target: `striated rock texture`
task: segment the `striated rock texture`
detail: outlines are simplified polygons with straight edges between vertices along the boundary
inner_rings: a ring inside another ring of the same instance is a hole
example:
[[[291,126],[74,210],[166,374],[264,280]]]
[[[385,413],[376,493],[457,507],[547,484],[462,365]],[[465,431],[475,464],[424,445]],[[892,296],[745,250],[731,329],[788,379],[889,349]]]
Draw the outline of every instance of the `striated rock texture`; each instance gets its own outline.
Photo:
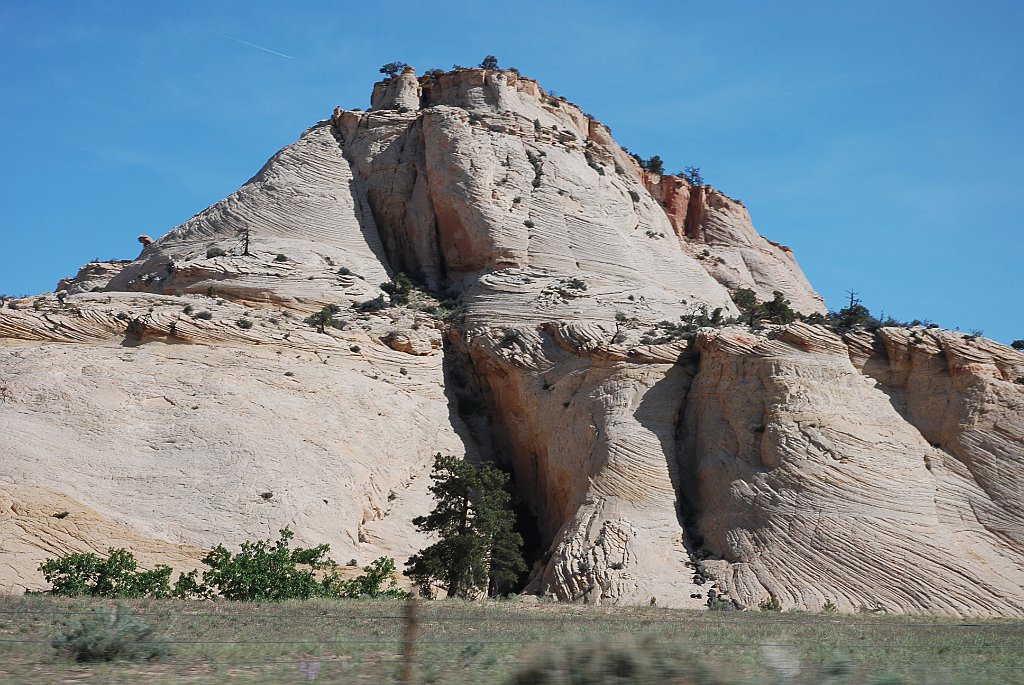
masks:
[[[786,608],[819,609],[828,601],[843,609],[1024,616],[1024,455],[1024,356],[1001,345],[944,331],[893,328],[838,336],[816,325],[696,328],[738,314],[729,290],[749,286],[764,300],[778,289],[804,314],[825,311],[788,249],[757,235],[744,206],[715,189],[642,171],[601,123],[514,72],[467,69],[420,78],[410,69],[375,85],[369,112],[337,110],[275,156],[239,190],[154,241],[129,264],[90,264],[53,294],[6,303],[0,318],[0,587],[39,588],[35,565],[53,553],[129,545],[150,562],[185,563],[216,542],[236,543],[290,525],[302,544],[330,543],[338,559],[405,558],[425,544],[410,519],[428,511],[431,455],[441,452],[497,461],[511,469],[531,542],[527,590],[573,601],[703,607],[714,596],[748,608],[772,597]],[[337,309],[321,328],[302,321],[329,304]],[[389,283],[402,272],[421,285],[404,295]]]
[[[1024,609],[1020,592],[1024,549],[997,526],[999,522],[1020,521],[1021,408],[1024,386],[1001,381],[1017,398],[1001,411],[1004,446],[1016,441],[988,489],[963,460],[930,445],[920,430],[897,412],[896,402],[855,368],[841,339],[819,327],[795,324],[766,339],[733,329],[700,334],[701,366],[686,402],[684,429],[687,499],[705,549],[724,561],[706,563],[723,588],[746,606],[756,605],[768,594],[784,605],[819,609],[827,600],[846,610],[902,608],[952,614],[967,606],[981,614],[1021,613]],[[945,396],[960,405],[975,403],[955,391]],[[885,339],[903,332],[883,329]],[[975,450],[974,460],[988,456]],[[1005,495],[1016,487],[1017,498]]]

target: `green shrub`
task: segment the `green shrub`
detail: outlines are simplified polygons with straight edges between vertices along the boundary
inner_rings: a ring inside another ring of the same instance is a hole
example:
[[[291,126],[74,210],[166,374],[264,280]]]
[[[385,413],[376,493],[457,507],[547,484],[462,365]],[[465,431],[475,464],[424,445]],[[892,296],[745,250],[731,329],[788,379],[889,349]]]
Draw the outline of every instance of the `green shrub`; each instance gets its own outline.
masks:
[[[757,307],[758,303],[756,294],[752,289],[746,288],[738,288],[732,295],[732,299],[739,309],[744,312],[748,312]]]
[[[58,652],[80,662],[127,660],[132,661],[151,660],[169,653],[167,645],[151,641],[153,629],[147,624],[135,617],[122,605],[112,608],[101,606],[95,608],[91,616],[82,619],[65,631],[55,636],[51,643]]]
[[[207,258],[213,258],[227,255],[226,251],[219,247],[215,246],[207,249],[206,255]]]
[[[756,320],[767,320],[772,323],[785,325],[791,323],[802,317],[790,307],[790,302],[781,291],[773,291],[773,299],[766,302],[759,302],[754,291],[748,288],[740,288],[732,293],[732,299],[737,306],[747,317],[747,325],[753,325]]]
[[[246,318],[242,317],[236,321],[237,326],[242,329],[251,329],[253,325],[252,321]]]
[[[370,300],[355,303],[353,306],[358,312],[367,313],[377,312],[386,309],[389,305],[382,294],[377,296],[377,297]]]
[[[818,312],[815,312],[809,315],[805,315],[802,320],[806,323],[815,325],[830,326],[830,321],[826,316]]]
[[[493,55],[487,55],[482,61],[479,66],[479,68],[490,70],[496,70],[500,69],[497,58]]]
[[[1014,340],[1010,345],[1013,349],[1018,350],[1024,350],[1024,339],[1020,339],[1018,340]]]
[[[535,225],[533,221],[531,220],[526,220],[523,222],[525,227],[529,228],[533,228]]]
[[[345,276],[352,275],[353,272],[347,267],[343,266],[338,269],[337,273],[341,276]]]
[[[314,571],[331,568],[334,564],[325,556],[330,547],[323,545],[309,549],[290,549],[290,541],[294,535],[288,528],[283,528],[276,543],[265,540],[243,542],[239,553],[232,553],[222,545],[215,546],[201,561],[210,569],[205,571],[201,583],[196,581],[195,571],[190,575],[186,585],[195,586],[193,593],[199,596],[218,595],[228,600],[256,601],[277,601],[287,599],[304,599],[325,594],[326,584],[315,577]],[[308,569],[298,569],[300,563],[308,566]]]
[[[340,310],[339,306],[331,304],[326,306],[320,311],[306,317],[303,322],[310,325],[315,326],[319,333],[325,333],[325,328],[328,326],[336,328],[340,328],[344,326],[344,322],[335,318],[335,316]]]
[[[567,288],[578,290],[586,291],[588,288],[587,284],[582,280],[576,277],[570,277],[570,278],[563,280],[563,282]]]
[[[510,348],[517,345],[523,340],[523,336],[521,332],[510,328],[505,330],[502,338],[499,343],[499,346],[503,348]]]
[[[363,574],[352,579],[340,581],[336,586],[338,590],[338,596],[344,598],[386,598],[403,599],[410,598],[410,594],[398,588],[396,578],[396,566],[393,558],[380,557],[367,566],[363,567]]]
[[[797,314],[790,306],[790,301],[786,298],[782,292],[775,290],[773,293],[773,300],[764,303],[762,306],[765,318],[776,324],[789,324],[796,320]]]
[[[822,612],[827,613],[834,613],[838,611],[838,607],[831,600],[827,600],[822,607]]]
[[[834,329],[842,331],[860,327],[873,328],[877,328],[881,323],[870,312],[867,308],[858,302],[856,302],[835,312],[830,312],[830,318]]]
[[[641,167],[651,173],[662,175],[664,172],[664,165],[662,159],[657,154],[647,160],[641,162]]]
[[[154,569],[147,571],[137,569],[137,563],[132,553],[125,548],[108,548],[108,557],[104,559],[92,553],[78,553],[47,559],[39,565],[38,570],[42,572],[45,581],[52,586],[44,593],[60,596],[87,596],[113,598],[131,598],[140,597],[167,598],[171,596],[169,580],[173,569],[165,565],[157,565]]]
[[[573,644],[557,647],[535,657],[526,665],[522,667],[506,682],[510,685],[594,685],[598,684],[629,685],[673,683],[711,685],[722,685],[731,681],[716,675],[703,661],[682,653],[672,643],[649,636],[638,640],[626,639],[611,643]]]
[[[414,285],[408,276],[403,273],[398,273],[392,282],[381,283],[380,288],[390,296],[391,305],[396,306],[404,306],[408,304],[410,300],[410,295],[414,289]]]
[[[194,310],[194,307],[190,304],[186,304],[183,308],[182,312],[187,315],[191,315]]]
[[[275,258],[274,259],[275,262],[285,262],[289,261],[289,259],[286,255],[282,254],[277,254]]]
[[[769,597],[765,598],[758,604],[758,608],[762,611],[774,611],[776,612],[781,611],[782,607],[778,598],[773,595],[769,595]]]
[[[633,190],[629,190],[628,192],[630,197],[634,203],[639,203],[640,199],[640,194]]]
[[[203,310],[193,315],[193,319],[211,320],[213,316],[211,312],[207,310]]]
[[[175,587],[174,596],[204,598],[219,596],[227,600],[250,601],[277,601],[318,597],[356,598],[363,597],[404,598],[410,596],[396,586],[394,560],[383,556],[363,569],[365,574],[346,581],[337,574],[337,564],[326,556],[331,548],[326,544],[306,549],[289,547],[294,534],[287,527],[279,531],[280,538],[274,542],[263,540],[242,542],[240,552],[233,554],[221,544],[211,550],[201,562],[210,568],[203,572],[201,582],[197,570],[182,575]]]
[[[730,601],[717,596],[713,598],[709,598],[708,605],[709,611],[731,611],[735,609],[734,604]]]

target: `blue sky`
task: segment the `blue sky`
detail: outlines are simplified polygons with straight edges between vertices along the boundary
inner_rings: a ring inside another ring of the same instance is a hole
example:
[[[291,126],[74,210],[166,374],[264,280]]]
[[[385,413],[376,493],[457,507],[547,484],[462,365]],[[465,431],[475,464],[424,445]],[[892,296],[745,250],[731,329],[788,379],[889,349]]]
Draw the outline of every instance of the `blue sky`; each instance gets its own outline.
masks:
[[[580,105],[611,127],[617,140],[643,156],[659,154],[671,170],[697,164],[708,182],[746,203],[761,234],[793,247],[803,270],[831,307],[838,308],[852,287],[869,307],[905,319],[930,319],[949,328],[978,329],[1004,343],[1024,336],[1024,311],[1018,283],[1024,247],[1024,40],[1024,2],[645,2],[445,3],[407,2],[16,2],[0,0],[0,293],[44,292],[92,258],[135,257],[137,234],[159,235],[245,183],[271,155],[337,106],[365,108],[380,64],[398,59],[425,68],[474,64],[489,53]]]

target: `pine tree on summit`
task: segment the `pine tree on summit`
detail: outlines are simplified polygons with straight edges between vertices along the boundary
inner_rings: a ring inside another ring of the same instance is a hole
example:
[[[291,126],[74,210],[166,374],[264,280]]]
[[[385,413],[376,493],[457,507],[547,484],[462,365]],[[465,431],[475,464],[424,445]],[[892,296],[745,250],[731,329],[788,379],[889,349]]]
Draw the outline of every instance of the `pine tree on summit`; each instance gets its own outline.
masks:
[[[521,550],[523,543],[522,535],[514,531],[515,513],[509,508],[508,475],[491,465],[484,464],[477,468],[459,458],[437,454],[431,475],[434,484],[429,488],[437,504],[430,514],[413,519],[413,523],[420,531],[438,534],[440,540],[409,558],[405,572],[417,585],[425,596],[431,596],[433,584],[443,585],[450,597],[470,597],[478,590],[493,596],[501,587],[511,585],[526,568]]]

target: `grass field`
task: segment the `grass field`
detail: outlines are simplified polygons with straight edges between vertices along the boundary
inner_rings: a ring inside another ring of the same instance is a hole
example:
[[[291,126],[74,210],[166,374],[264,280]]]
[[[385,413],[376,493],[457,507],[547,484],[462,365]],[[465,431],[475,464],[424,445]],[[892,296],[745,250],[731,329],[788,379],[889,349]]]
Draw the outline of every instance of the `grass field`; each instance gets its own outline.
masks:
[[[759,612],[697,612],[650,608],[617,608],[491,601],[481,602],[417,602],[418,630],[414,646],[412,683],[503,683],[518,668],[548,649],[564,655],[565,645],[579,643],[629,649],[637,636],[653,636],[669,649],[677,649],[708,666],[725,683],[803,683],[1024,684],[1024,621],[939,619],[915,617]],[[51,637],[106,600],[0,596],[0,683],[223,683],[398,683],[405,632],[403,601],[319,601],[266,604],[140,600],[123,604],[157,630],[154,639],[166,642],[172,653],[153,662],[80,664],[56,653],[50,644]],[[822,674],[837,660],[849,663],[849,675],[827,679]]]

